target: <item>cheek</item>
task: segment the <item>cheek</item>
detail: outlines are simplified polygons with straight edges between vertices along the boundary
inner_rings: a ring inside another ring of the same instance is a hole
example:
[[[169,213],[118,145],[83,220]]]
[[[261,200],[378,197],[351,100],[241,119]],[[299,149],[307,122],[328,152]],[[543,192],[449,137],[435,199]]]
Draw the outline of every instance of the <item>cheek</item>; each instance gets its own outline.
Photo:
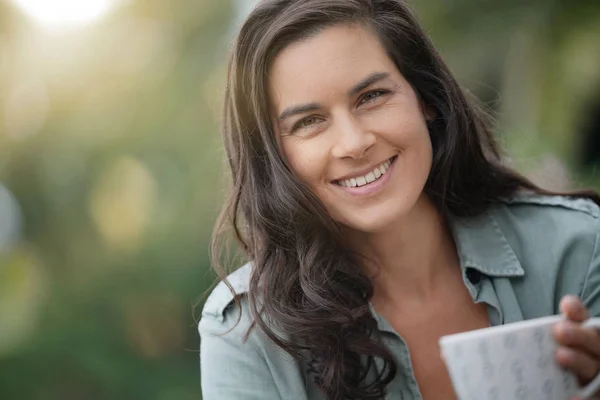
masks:
[[[309,141],[302,142],[294,138],[287,138],[283,144],[284,153],[294,173],[302,180],[310,186],[314,186],[321,182],[326,173],[327,157],[323,147]]]
[[[423,121],[417,120],[412,120],[409,128],[407,128],[406,146],[413,159],[410,161],[415,164],[413,168],[427,170],[427,174],[431,166],[432,156],[432,144],[428,128],[424,120]]]
[[[392,113],[386,113],[386,115],[381,115],[378,119],[374,118],[372,122],[378,126],[377,131],[381,132],[383,139],[394,146],[400,149],[411,148],[418,149],[422,149],[430,146],[430,138],[428,129],[425,120],[418,114],[397,111]]]

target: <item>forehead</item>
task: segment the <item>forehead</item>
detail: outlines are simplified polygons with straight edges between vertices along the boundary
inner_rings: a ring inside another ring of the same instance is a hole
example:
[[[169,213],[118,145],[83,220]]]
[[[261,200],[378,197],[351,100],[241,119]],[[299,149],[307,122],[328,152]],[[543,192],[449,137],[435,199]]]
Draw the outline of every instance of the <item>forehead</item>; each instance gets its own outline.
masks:
[[[269,88],[271,99],[276,106],[283,106],[286,102],[321,101],[320,97],[337,94],[341,91],[345,92],[354,84],[373,72],[389,72],[393,74],[396,68],[377,38],[368,30],[360,26],[350,26],[343,25],[330,27],[311,37],[291,44],[282,51],[275,59],[271,67],[269,78]]]

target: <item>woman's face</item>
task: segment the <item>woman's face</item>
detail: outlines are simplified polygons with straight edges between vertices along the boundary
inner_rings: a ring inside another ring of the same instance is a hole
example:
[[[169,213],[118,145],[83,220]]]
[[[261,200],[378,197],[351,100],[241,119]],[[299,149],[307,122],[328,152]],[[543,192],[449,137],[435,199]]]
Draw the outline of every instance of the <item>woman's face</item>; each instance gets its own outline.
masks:
[[[432,149],[426,122],[426,112],[411,86],[400,73],[375,36],[365,29],[357,26],[334,26],[326,29],[311,38],[291,44],[276,57],[271,69],[269,87],[275,130],[281,150],[295,174],[307,184],[324,205],[333,219],[353,229],[365,232],[378,232],[408,214],[420,198],[431,168]]]

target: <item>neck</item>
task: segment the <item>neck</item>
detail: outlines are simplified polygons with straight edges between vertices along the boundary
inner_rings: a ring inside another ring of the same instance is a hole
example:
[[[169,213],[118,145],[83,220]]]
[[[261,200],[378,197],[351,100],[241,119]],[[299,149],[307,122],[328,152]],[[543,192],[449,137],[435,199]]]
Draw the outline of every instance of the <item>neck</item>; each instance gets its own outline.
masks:
[[[444,217],[426,196],[422,196],[410,213],[381,231],[375,232],[353,232],[350,236],[351,242],[360,253],[366,256],[368,273],[373,276],[374,292],[373,302],[390,302],[397,303],[406,301],[423,303],[432,297],[438,284],[443,282],[458,263],[458,258],[452,236],[448,228]]]

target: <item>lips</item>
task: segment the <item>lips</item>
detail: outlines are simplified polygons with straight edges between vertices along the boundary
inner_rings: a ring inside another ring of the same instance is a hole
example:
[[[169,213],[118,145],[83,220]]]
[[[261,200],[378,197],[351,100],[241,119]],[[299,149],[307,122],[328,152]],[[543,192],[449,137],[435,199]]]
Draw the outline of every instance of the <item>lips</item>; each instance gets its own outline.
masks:
[[[362,174],[358,174],[350,177],[334,181],[334,183],[340,186],[351,188],[357,187],[361,187],[368,184],[376,181],[386,174],[392,164],[395,160],[397,156],[395,156],[381,163],[366,173]]]

